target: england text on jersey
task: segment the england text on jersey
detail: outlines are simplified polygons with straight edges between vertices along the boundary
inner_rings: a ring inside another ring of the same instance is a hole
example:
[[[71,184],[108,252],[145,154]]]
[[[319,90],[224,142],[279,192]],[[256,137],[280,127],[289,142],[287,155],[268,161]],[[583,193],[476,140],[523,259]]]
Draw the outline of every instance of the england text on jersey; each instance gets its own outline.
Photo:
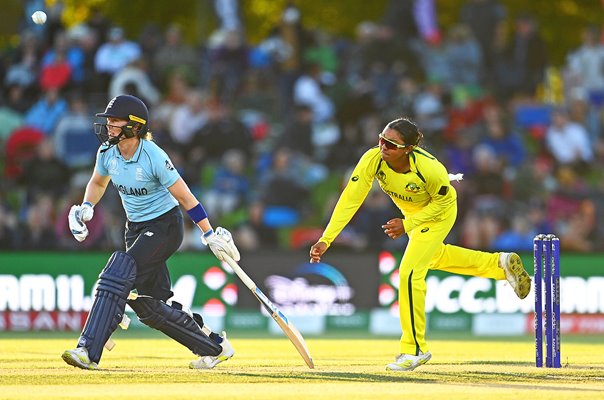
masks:
[[[148,192],[146,188],[139,188],[127,187],[123,185],[117,185],[113,184],[119,192],[125,195],[129,195],[140,196],[147,195]]]

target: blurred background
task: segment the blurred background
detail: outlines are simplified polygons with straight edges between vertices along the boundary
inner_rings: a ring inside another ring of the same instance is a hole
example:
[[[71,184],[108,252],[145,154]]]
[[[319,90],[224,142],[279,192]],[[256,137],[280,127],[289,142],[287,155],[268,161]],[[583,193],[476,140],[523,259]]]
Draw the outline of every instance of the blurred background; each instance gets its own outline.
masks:
[[[169,2],[125,2],[117,0],[4,0],[0,21],[0,298],[0,330],[79,330],[88,310],[93,283],[110,253],[123,247],[124,214],[117,193],[110,184],[89,225],[90,237],[80,245],[69,232],[66,216],[71,205],[80,203],[99,145],[92,128],[94,113],[102,111],[113,96],[126,93],[141,97],[150,108],[150,129],[206,209],[214,225],[228,227],[243,255],[242,265],[287,315],[292,314],[302,333],[357,328],[383,334],[400,334],[396,310],[397,268],[406,240],[393,241],[384,235],[379,225],[399,213],[379,188],[375,189],[318,267],[306,263],[309,246],[318,239],[350,171],[364,151],[377,143],[377,135],[388,121],[404,115],[415,121],[425,135],[424,147],[446,165],[450,173],[464,173],[464,181],[455,184],[459,198],[459,218],[447,241],[475,249],[520,252],[530,270],[533,238],[536,233],[554,233],[561,239],[563,332],[604,331],[604,177],[604,43],[602,29],[604,0],[336,0],[327,2],[320,0],[173,0]],[[470,331],[487,334],[522,334],[531,331],[531,297],[519,303],[505,284],[431,272],[428,282],[429,329]],[[221,327],[272,329],[249,293],[200,243],[198,231],[189,221],[181,250],[172,260],[173,281],[184,304],[200,308]],[[45,25],[33,25],[30,15],[41,9],[49,15]]]

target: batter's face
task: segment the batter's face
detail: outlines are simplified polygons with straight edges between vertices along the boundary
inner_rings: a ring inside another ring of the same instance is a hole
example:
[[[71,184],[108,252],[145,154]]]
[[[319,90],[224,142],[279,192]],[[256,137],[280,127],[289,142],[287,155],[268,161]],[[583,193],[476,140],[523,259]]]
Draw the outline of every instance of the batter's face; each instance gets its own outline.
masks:
[[[126,125],[129,122],[126,120],[114,118],[109,117],[108,119],[107,117],[107,127],[108,133],[110,138],[118,138],[122,131],[122,127]]]

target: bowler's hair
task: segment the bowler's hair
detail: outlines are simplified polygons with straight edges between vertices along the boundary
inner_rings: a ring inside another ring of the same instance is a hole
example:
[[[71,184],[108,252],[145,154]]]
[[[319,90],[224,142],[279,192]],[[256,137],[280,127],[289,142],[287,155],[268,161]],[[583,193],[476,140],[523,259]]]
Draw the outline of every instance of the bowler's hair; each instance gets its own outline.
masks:
[[[394,120],[387,124],[387,128],[390,129],[395,130],[403,140],[404,140],[405,144],[414,145],[419,145],[423,138],[423,134],[419,130],[415,123],[411,122],[408,118],[399,118]]]

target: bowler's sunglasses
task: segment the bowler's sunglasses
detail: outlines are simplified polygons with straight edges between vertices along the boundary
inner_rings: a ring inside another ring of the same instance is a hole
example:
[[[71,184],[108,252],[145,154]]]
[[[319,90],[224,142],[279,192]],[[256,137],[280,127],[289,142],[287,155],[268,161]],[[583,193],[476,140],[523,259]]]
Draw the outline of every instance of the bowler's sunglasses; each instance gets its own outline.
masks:
[[[409,144],[400,144],[393,141],[385,137],[380,133],[379,136],[379,144],[380,146],[384,145],[387,149],[393,150],[398,149],[403,149],[409,146]]]

